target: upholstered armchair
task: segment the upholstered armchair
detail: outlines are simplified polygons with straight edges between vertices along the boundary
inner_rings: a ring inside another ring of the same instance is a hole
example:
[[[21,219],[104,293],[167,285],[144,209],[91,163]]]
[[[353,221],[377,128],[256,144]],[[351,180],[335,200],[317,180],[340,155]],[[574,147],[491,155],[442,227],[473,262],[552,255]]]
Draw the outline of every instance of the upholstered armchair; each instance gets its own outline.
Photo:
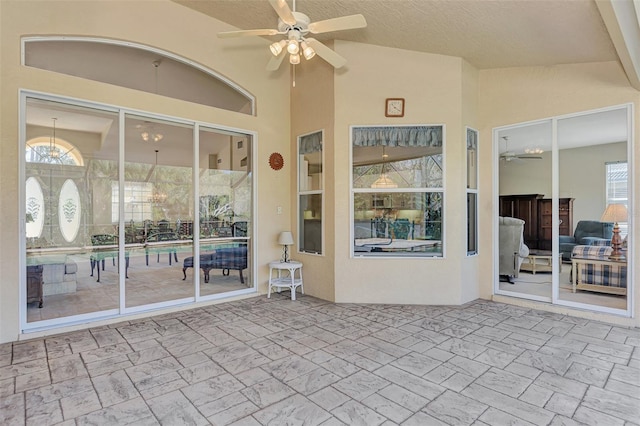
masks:
[[[613,223],[587,220],[584,220],[577,223],[573,236],[559,236],[559,250],[561,253],[563,261],[570,262],[573,248],[578,245],[591,245],[602,246],[610,245],[613,229]]]
[[[513,284],[513,278],[518,278],[520,267],[523,261],[529,254],[529,249],[524,242],[524,227],[525,221],[517,218],[507,217],[499,217],[499,276],[506,277],[509,282]]]

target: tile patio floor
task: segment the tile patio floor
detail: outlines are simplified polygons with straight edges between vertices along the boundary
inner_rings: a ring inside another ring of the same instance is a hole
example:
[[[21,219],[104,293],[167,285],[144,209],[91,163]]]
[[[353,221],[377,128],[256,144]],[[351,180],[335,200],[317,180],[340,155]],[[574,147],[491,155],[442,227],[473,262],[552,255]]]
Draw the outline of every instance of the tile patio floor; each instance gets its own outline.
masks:
[[[640,425],[640,330],[481,300],[457,307],[333,304],[304,295],[293,303],[285,292],[268,300],[264,296],[44,338],[0,345],[0,424],[5,425],[209,425],[454,425]]]

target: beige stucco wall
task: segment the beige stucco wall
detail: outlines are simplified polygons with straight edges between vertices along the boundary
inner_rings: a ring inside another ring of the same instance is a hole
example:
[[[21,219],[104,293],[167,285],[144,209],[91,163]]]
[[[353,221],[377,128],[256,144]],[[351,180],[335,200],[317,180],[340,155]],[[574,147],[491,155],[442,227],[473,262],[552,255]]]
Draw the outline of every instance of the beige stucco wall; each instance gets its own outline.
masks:
[[[635,133],[640,135],[640,94],[630,87],[618,63],[603,63],[479,71],[457,58],[337,41],[334,49],[349,60],[345,69],[335,71],[315,58],[317,68],[298,67],[297,88],[291,89],[288,65],[271,75],[263,70],[268,58],[267,42],[259,38],[218,41],[215,33],[232,28],[169,1],[145,2],[101,2],[85,1],[0,2],[0,25],[2,48],[0,55],[0,188],[0,213],[5,224],[0,229],[0,342],[17,339],[19,331],[18,316],[19,297],[18,240],[20,234],[17,200],[20,186],[18,170],[18,88],[24,88],[249,130],[259,133],[255,170],[258,211],[256,232],[258,273],[256,278],[261,291],[265,291],[268,261],[279,258],[281,249],[276,243],[278,233],[285,229],[296,230],[295,135],[325,129],[325,255],[317,256],[295,253],[305,264],[305,289],[308,294],[339,302],[435,304],[460,304],[477,297],[492,298],[495,202],[492,137],[493,127],[630,102],[635,102]],[[445,124],[445,259],[351,259],[350,133],[349,125]],[[20,35],[67,34],[115,38],[145,44],[180,54],[226,75],[257,97],[257,118],[20,66]],[[466,227],[464,126],[480,130],[479,256],[466,258]],[[388,97],[406,98],[405,118],[385,118],[383,101]],[[277,172],[270,169],[266,160],[271,152],[284,153],[285,169]],[[632,212],[636,225],[632,241],[640,237],[639,214],[637,208]],[[639,173],[634,174],[635,189],[640,188]],[[634,156],[639,159],[640,143],[635,143]],[[633,253],[636,266],[640,255],[636,249]],[[283,206],[283,214],[278,215],[276,206]]]
[[[479,71],[480,124],[480,140],[484,142],[485,149],[480,151],[481,164],[490,165],[498,154],[493,150],[492,131],[494,127],[541,119],[566,114],[623,104],[633,102],[635,107],[634,118],[635,126],[634,130],[636,141],[633,148],[634,167],[640,155],[640,143],[636,142],[640,131],[640,93],[630,86],[620,65],[615,62],[575,64],[547,67],[512,68]],[[485,249],[494,250],[492,221],[497,212],[496,195],[493,189],[493,177],[490,166],[481,168],[480,184],[484,188],[482,202],[483,206],[491,210],[494,214],[481,216],[480,230]],[[491,298],[493,281],[493,264],[489,262],[481,262],[481,296]],[[640,236],[640,214],[638,208],[630,210],[635,226],[630,242],[637,242]],[[638,202],[637,196],[640,185],[640,175],[636,171],[632,178],[636,207]],[[633,261],[636,266],[640,258],[640,251],[635,243],[632,248]],[[633,297],[635,306],[639,305],[640,293],[635,287]],[[616,321],[620,318],[597,314],[598,318]],[[628,279],[630,283],[638,281],[638,273]],[[637,314],[632,323],[640,324]]]
[[[219,41],[216,32],[233,28],[170,1],[145,2],[141,1],[113,2],[79,1],[1,1],[0,24],[2,47],[0,57],[1,101],[0,144],[0,183],[2,190],[0,210],[4,225],[0,228],[0,272],[0,342],[18,339],[19,331],[19,285],[20,281],[18,239],[22,233],[15,224],[19,223],[18,192],[20,188],[18,165],[21,154],[18,142],[18,89],[27,89],[130,108],[257,132],[255,173],[258,209],[260,213],[256,218],[257,260],[258,267],[256,279],[261,292],[265,292],[268,275],[267,262],[280,256],[280,248],[276,243],[278,230],[289,227],[291,221],[290,210],[285,208],[282,215],[277,215],[276,206],[291,206],[289,170],[293,163],[286,155],[284,172],[275,172],[268,167],[268,154],[274,151],[289,153],[290,141],[289,79],[287,73],[270,74],[263,69],[269,59],[266,41],[259,38],[243,39],[239,50],[240,40]],[[147,45],[175,53],[199,63],[229,77],[257,97],[257,117],[203,106],[97,82],[20,66],[20,37],[25,35],[63,35],[92,36],[125,40]]]
[[[324,179],[324,214],[322,219],[324,228],[324,252],[320,255],[300,253],[296,245],[296,258],[304,263],[304,285],[305,293],[326,300],[335,301],[335,280],[334,271],[335,241],[335,207],[333,202],[335,194],[334,187],[335,163],[333,159],[335,150],[334,137],[334,68],[317,56],[308,61],[303,60],[296,68],[295,86],[291,91],[291,158],[296,158],[298,136],[321,130],[324,131],[323,151],[325,160],[323,165]],[[292,187],[292,211],[297,211],[297,189],[295,167],[293,164]],[[292,213],[291,229],[299,232],[296,213]]]
[[[464,191],[465,174],[454,165],[462,163],[464,152],[464,126],[461,107],[462,89],[462,60],[457,58],[374,46],[350,42],[335,41],[336,51],[348,59],[347,69],[335,73],[335,151],[332,159],[335,163],[335,268],[336,302],[432,304],[458,304],[466,298],[461,293],[461,264],[466,255],[466,205]],[[384,259],[351,257],[350,125],[407,125],[440,124],[445,125],[445,221],[444,226],[445,258],[388,258]],[[401,118],[387,118],[384,113],[385,99],[392,97],[405,98],[405,115]]]
[[[466,188],[467,177],[466,158],[466,128],[469,127],[479,131],[478,110],[479,95],[478,90],[478,70],[467,62],[462,60],[462,87],[461,108],[462,114],[461,127],[461,139],[459,143],[463,151],[459,154],[464,157],[464,163],[460,162],[455,164],[464,164],[458,170],[461,175],[463,188]],[[459,303],[463,303],[480,298],[480,287],[478,270],[481,262],[490,262],[492,254],[486,249],[479,250],[477,254],[463,258],[460,273],[461,299]],[[466,252],[467,243],[466,222],[466,191],[460,191],[461,201],[463,207],[462,226],[465,231],[461,234],[463,248]],[[478,217],[487,214],[480,207],[482,195],[478,193]],[[479,149],[484,149],[482,140],[478,140]],[[478,182],[478,190],[485,189],[480,187]]]

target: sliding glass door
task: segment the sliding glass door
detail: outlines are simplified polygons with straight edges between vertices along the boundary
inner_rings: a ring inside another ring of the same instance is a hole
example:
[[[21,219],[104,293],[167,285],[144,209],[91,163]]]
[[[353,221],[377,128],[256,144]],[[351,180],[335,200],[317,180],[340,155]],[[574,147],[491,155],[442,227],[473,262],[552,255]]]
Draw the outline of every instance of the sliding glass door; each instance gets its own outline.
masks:
[[[502,128],[496,131],[497,144],[499,155],[497,160],[498,164],[499,215],[498,226],[498,279],[496,287],[496,293],[521,297],[544,301],[551,301],[553,271],[559,267],[559,262],[553,258],[551,236],[552,168],[554,153],[552,147],[552,120],[545,120],[536,122]],[[549,215],[544,214],[548,209]]]
[[[499,242],[496,252],[496,293],[628,316],[630,311],[631,273],[626,239],[632,225],[629,213],[633,202],[629,189],[631,176],[630,162],[632,121],[631,106],[620,106],[495,129],[494,142],[499,153],[496,159],[498,169],[499,215],[496,236]]]
[[[245,133],[218,129],[210,125],[60,98],[25,92],[21,98],[24,106],[23,131],[25,152],[23,190],[25,224],[21,315],[23,329],[49,327],[246,293],[255,291],[252,261],[253,187],[252,175],[253,135]]]
[[[25,237],[26,277],[25,290],[26,322],[47,324],[57,318],[70,316],[82,318],[99,313],[118,313],[120,294],[117,271],[118,257],[117,224],[119,220],[118,212],[111,209],[111,184],[118,181],[119,151],[118,138],[120,129],[117,111],[110,111],[31,97],[24,98],[25,115],[25,176],[24,196],[25,202]],[[101,250],[93,250],[92,241],[102,243]]]
[[[557,146],[558,150],[557,183],[558,203],[554,211],[557,215],[557,240],[563,266],[555,291],[555,299],[561,304],[612,312],[628,311],[630,283],[626,241],[630,226],[628,211],[630,211],[629,173],[630,117],[628,106],[606,109],[560,118],[557,122]]]
[[[125,125],[128,130],[125,135],[124,203],[125,253],[126,260],[133,271],[126,280],[126,308],[172,301],[194,301],[194,287],[182,281],[182,265],[186,256],[191,255],[193,248],[192,235],[181,233],[181,222],[193,221],[193,195],[192,179],[194,124],[184,124],[126,114]],[[117,192],[119,185],[114,181],[114,211],[118,205]]]

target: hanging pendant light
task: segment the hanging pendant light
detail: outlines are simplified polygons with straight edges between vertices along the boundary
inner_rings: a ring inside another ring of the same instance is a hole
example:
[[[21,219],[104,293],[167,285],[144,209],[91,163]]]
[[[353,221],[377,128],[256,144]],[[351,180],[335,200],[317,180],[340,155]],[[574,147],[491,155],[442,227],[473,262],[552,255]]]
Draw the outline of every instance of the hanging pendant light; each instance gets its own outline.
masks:
[[[58,147],[56,145],[56,124],[57,118],[52,118],[53,122],[53,131],[51,139],[50,137],[49,152],[49,156],[53,162],[58,162],[60,158],[60,151]]]
[[[384,189],[397,188],[398,186],[387,174],[385,171],[386,169],[386,163],[388,156],[385,151],[385,147],[383,145],[383,152],[382,157],[383,161],[382,168],[380,176],[375,180],[371,186],[371,188],[376,189]]]
[[[385,170],[385,166],[383,164],[383,170],[379,177],[371,186],[371,188],[378,189],[383,189],[396,188],[399,186],[383,171]]]
[[[162,133],[155,131],[155,127],[150,122],[145,122],[145,124],[139,127],[142,129],[140,135],[143,141],[148,142],[157,142],[161,141],[164,137]],[[152,61],[155,71],[154,70],[155,78],[155,94],[158,94],[158,68],[161,62],[160,60]]]
[[[155,150],[155,156],[154,179],[154,188],[152,194],[149,198],[149,202],[156,204],[161,204],[165,202],[167,198],[167,194],[163,193],[164,192],[159,191],[157,181],[158,181],[157,176],[158,170],[157,172],[158,160],[158,150]]]

